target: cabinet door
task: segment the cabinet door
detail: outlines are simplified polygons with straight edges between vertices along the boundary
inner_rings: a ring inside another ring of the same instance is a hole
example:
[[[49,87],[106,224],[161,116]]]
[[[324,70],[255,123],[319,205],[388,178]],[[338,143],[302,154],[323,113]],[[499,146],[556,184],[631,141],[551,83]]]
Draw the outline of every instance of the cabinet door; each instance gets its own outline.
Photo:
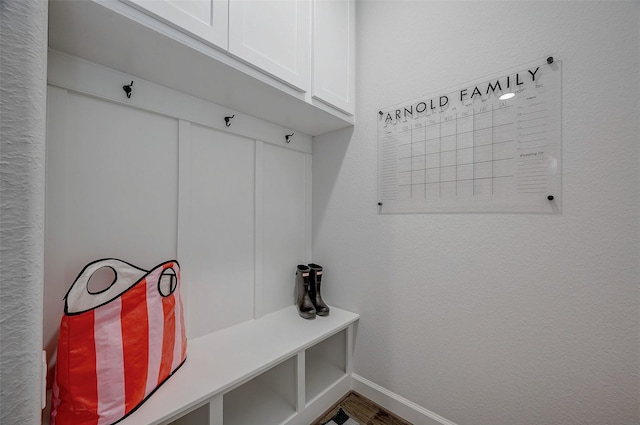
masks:
[[[266,72],[301,91],[308,91],[309,85],[310,37],[311,31],[310,0],[229,0],[229,53]]]
[[[355,19],[355,0],[314,0],[313,61],[313,97],[350,114],[354,113],[354,91]]]
[[[225,50],[228,48],[228,0],[120,0],[144,11],[180,30]]]

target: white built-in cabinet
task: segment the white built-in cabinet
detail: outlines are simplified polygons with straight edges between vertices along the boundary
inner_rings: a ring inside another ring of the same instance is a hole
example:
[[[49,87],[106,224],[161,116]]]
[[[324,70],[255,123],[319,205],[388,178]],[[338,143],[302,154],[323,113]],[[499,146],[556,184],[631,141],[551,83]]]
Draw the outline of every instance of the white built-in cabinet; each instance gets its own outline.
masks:
[[[312,262],[311,241],[312,137],[299,131],[287,142],[288,129],[136,77],[135,96],[128,98],[120,92],[121,83],[135,77],[52,49],[48,57],[46,192],[45,220],[44,343],[50,362],[54,357],[64,295],[83,266],[99,258],[115,257],[148,269],[165,260],[177,258],[181,265],[182,295],[187,324],[187,362],[138,409],[121,424],[228,425],[308,425],[351,389],[352,358],[358,315],[332,306],[337,300],[325,299],[331,306],[331,315],[310,320],[300,318],[294,305],[295,265]],[[332,285],[330,267],[326,268],[323,285]],[[228,128],[223,117],[234,116]]]
[[[330,316],[304,321],[293,307],[296,265],[312,262],[312,137],[354,124],[354,0],[49,0],[49,20],[44,307],[44,349],[53,361],[64,295],[83,266],[99,258],[116,257],[146,268],[176,257],[180,261],[188,340],[187,360],[183,367],[122,424],[225,425],[309,425],[351,388],[352,359],[358,315],[332,306]],[[327,264],[322,285],[334,284]],[[122,87],[133,82],[131,96],[127,97]]]
[[[349,117],[353,116],[355,108],[354,101],[355,15],[355,0],[124,0],[119,0],[123,4],[130,6],[199,42],[225,53],[231,58],[260,71],[267,77],[290,87],[298,97],[314,108]],[[116,7],[113,0],[93,0],[126,15],[130,12],[127,8]],[[154,29],[163,32],[162,26],[153,25]],[[197,45],[191,44],[191,48],[200,49]]]

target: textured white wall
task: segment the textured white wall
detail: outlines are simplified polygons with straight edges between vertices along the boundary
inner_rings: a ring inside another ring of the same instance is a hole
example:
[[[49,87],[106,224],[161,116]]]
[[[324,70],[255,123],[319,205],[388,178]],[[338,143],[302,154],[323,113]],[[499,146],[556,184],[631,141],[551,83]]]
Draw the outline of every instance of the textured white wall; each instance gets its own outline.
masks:
[[[314,260],[325,266],[323,293],[329,302],[360,313],[354,372],[460,425],[560,424],[565,425],[639,424],[639,351],[640,153],[639,142],[640,2],[438,2],[362,1],[358,3],[357,122],[354,130],[343,130],[314,140],[313,170]],[[376,206],[377,116],[378,109],[551,55],[563,61],[563,213],[558,215],[495,214],[378,215]]]
[[[41,419],[40,400],[42,329],[42,284],[43,256],[45,124],[47,37],[47,2],[39,0],[21,1],[3,1],[0,4],[0,124],[1,135],[0,156],[0,399],[0,424],[39,424]]]

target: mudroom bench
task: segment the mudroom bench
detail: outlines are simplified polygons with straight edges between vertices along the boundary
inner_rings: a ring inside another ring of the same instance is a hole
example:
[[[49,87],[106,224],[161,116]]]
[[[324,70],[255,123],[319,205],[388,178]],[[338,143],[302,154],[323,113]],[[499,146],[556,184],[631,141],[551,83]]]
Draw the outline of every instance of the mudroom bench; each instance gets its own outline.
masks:
[[[187,360],[179,370],[166,382],[136,411],[119,423],[123,425],[158,424],[185,425],[307,425],[318,417],[350,389],[355,328],[360,315],[332,307],[329,316],[306,320],[299,317],[295,305],[256,319],[246,322],[188,341]]]

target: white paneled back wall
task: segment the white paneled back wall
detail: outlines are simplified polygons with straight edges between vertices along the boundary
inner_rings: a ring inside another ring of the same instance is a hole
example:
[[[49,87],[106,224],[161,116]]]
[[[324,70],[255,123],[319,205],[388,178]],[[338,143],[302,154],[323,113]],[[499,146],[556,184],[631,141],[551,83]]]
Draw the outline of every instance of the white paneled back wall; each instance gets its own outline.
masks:
[[[206,127],[184,122],[183,126],[191,129],[183,132],[180,141],[181,153],[186,153],[180,168],[184,170],[189,182],[181,182],[180,237],[178,253],[183,270],[183,278],[189,302],[188,319],[190,334],[199,336],[215,329],[250,319],[253,315],[254,251],[254,239],[255,141]]]
[[[148,269],[165,260],[176,258],[181,263],[188,336],[194,338],[280,309],[293,303],[295,265],[310,261],[311,213],[311,137],[296,131],[291,143],[286,143],[284,136],[292,131],[190,96],[54,51],[50,51],[47,136],[44,340],[50,359],[55,348],[64,295],[84,265],[97,259],[115,257]],[[134,79],[132,98],[127,99],[121,86]],[[224,116],[235,115],[229,127],[225,127]]]
[[[310,155],[292,151],[284,151],[276,146],[265,144],[263,155],[263,221],[263,282],[262,307],[265,313],[279,310],[289,304],[294,295],[293,288],[295,269],[290,266],[291,260],[297,264],[305,263],[310,256],[311,242],[310,215],[311,207],[310,185],[311,167]],[[280,282],[288,282],[288,285]]]

